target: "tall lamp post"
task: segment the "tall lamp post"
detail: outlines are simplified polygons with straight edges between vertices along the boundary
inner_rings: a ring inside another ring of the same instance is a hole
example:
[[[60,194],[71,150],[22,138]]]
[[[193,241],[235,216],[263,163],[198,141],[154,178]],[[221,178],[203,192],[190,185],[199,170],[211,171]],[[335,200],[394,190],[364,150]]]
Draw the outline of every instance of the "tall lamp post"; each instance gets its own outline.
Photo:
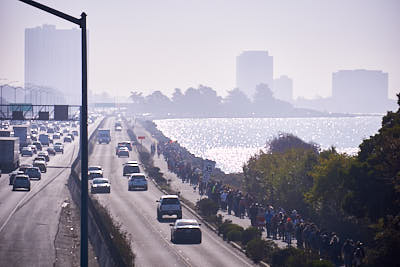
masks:
[[[81,28],[82,70],[82,95],[81,118],[81,177],[82,181],[81,182],[81,257],[80,262],[81,266],[88,266],[88,210],[87,206],[88,194],[88,128],[87,122],[88,118],[87,97],[87,45],[86,22],[86,15],[83,11],[79,19],[64,13],[39,3],[31,0],[18,0],[20,1],[71,22],[77,25]]]

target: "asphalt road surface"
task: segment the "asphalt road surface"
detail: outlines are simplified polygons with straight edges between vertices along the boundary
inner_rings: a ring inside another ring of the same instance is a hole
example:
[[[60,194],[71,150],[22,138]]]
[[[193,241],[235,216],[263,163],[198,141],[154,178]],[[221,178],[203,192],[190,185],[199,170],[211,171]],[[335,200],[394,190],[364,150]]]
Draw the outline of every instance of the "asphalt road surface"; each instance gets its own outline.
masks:
[[[133,249],[136,255],[136,266],[251,266],[255,265],[210,230],[202,226],[203,239],[201,244],[173,244],[170,240],[170,223],[175,222],[172,217],[160,222],[156,217],[157,200],[163,194],[149,181],[148,191],[128,191],[128,179],[122,175],[123,163],[129,160],[138,160],[135,150],[130,152],[130,158],[118,158],[115,154],[115,147],[119,141],[129,140],[125,127],[121,132],[114,131],[115,118],[107,118],[103,128],[110,128],[112,140],[111,144],[97,144],[89,160],[89,165],[102,165],[104,172],[104,177],[109,178],[111,185],[111,194],[95,194],[102,205],[106,206],[114,217],[131,236],[133,243]],[[195,218],[190,212],[183,208],[183,218]]]
[[[0,179],[0,266],[51,266],[55,263],[56,253],[54,243],[58,228],[61,206],[64,200],[68,197],[69,193],[66,185],[70,172],[70,168],[71,164],[78,155],[79,145],[79,136],[71,143],[64,143],[64,154],[57,153],[57,156],[52,156],[48,164],[47,173],[42,173],[42,180],[35,180],[31,181],[31,191],[12,191],[12,187],[9,183],[8,175],[4,173]],[[21,157],[21,164],[27,163],[31,164],[34,157]],[[89,126],[89,135],[101,120],[99,119],[94,123]]]

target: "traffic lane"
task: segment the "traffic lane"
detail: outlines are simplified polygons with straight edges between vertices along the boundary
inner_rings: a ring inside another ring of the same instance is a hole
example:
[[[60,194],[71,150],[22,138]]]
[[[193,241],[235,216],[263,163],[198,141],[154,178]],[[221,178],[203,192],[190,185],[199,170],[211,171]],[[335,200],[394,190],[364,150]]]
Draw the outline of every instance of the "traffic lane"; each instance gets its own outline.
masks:
[[[9,219],[0,232],[0,266],[51,266],[55,261],[55,255],[54,242],[57,232],[60,212],[63,201],[68,197],[69,193],[66,185],[70,172],[70,168],[49,168],[47,172],[43,177],[31,191],[24,194],[23,192],[12,192],[10,196],[15,195],[25,195],[22,199],[15,203],[9,203],[13,208],[11,213],[7,215]],[[68,144],[63,155],[59,155],[53,158],[54,166],[60,166],[71,165],[72,159],[76,158],[78,151],[78,140],[72,144]],[[89,128],[91,133],[95,126]]]
[[[104,176],[110,178],[111,182],[111,194],[94,194],[103,206],[107,207],[112,215],[121,225],[122,229],[126,231],[132,235],[132,244],[133,250],[136,255],[135,266],[189,266],[184,259],[180,258],[176,251],[171,249],[158,230],[154,228],[152,223],[148,219],[140,213],[139,209],[124,196],[120,194],[127,190],[127,185],[117,186],[118,181],[116,177],[123,179],[127,182],[126,178],[122,178],[122,169],[118,165],[125,161],[122,158],[116,162],[115,155],[116,136],[114,131],[111,144],[107,144],[96,145],[92,154],[89,158],[90,165],[101,165],[104,170]],[[103,127],[112,129],[113,125],[111,121],[107,121]],[[125,190],[121,190],[122,186]]]
[[[134,236],[134,245],[137,243],[136,236],[143,228],[134,229],[137,220],[141,217],[148,222],[142,227],[149,228],[153,228],[162,239],[174,253],[180,255],[180,258],[187,264],[194,266],[242,266],[253,265],[244,256],[240,255],[230,247],[213,233],[213,232],[202,226],[203,237],[203,241],[201,245],[175,245],[170,242],[170,228],[169,224],[175,220],[164,220],[160,223],[156,218],[156,211],[157,205],[156,201],[161,196],[161,192],[149,181],[149,191],[128,191],[128,185],[127,178],[122,176],[122,164],[130,159],[115,157],[115,147],[109,147],[106,145],[101,145],[101,150],[94,152],[103,156],[91,158],[93,165],[102,165],[104,169],[104,175],[110,179],[112,189],[110,195],[97,195],[101,202],[110,209],[110,212],[118,218],[122,224],[127,226],[127,230]],[[128,139],[123,133],[116,133],[114,140],[115,145],[119,141]],[[184,208],[183,213],[184,218],[195,218],[192,214]],[[142,254],[135,250],[141,259]],[[152,252],[147,257],[153,257]],[[136,215],[131,215],[133,210]],[[131,159],[137,159],[131,155]],[[143,262],[145,265],[149,262]],[[107,146],[109,151],[107,154]]]
[[[32,185],[31,192],[26,193],[20,192],[11,192],[12,195],[17,194],[21,195],[21,199],[15,206],[7,207],[12,209],[3,224],[4,227],[0,233],[0,266],[7,264],[11,264],[11,266],[27,266],[32,264],[38,266],[51,266],[55,261],[55,252],[53,242],[57,233],[60,208],[64,200],[68,196],[65,185],[69,175],[68,169],[48,168],[48,172],[43,175],[41,181],[32,181]],[[73,153],[73,148],[66,149],[66,153],[58,158],[53,159],[57,165],[65,164],[68,159]]]
[[[12,185],[9,185],[9,175],[4,175],[4,179],[1,180],[0,185],[0,232],[4,223],[8,218],[13,209],[15,209],[22,200],[28,197],[25,195],[32,195],[36,193],[41,187],[47,184],[49,179],[56,176],[61,170],[57,168],[52,168],[52,166],[63,166],[67,167],[66,163],[71,162],[72,158],[76,157],[78,148],[76,143],[65,146],[65,150],[64,154],[57,154],[56,156],[52,156],[48,164],[47,172],[41,174],[41,180],[31,180],[31,191],[12,191]],[[28,164],[32,164],[33,157],[25,157],[23,163]]]

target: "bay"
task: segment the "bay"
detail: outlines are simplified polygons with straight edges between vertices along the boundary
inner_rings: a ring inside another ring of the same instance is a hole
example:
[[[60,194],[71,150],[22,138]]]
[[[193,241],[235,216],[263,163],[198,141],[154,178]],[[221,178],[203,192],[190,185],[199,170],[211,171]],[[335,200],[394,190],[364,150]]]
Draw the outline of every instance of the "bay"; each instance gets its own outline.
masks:
[[[319,145],[322,150],[334,146],[340,153],[356,154],[363,139],[375,134],[381,126],[382,116],[361,116],[359,117],[345,117],[333,118],[329,117],[309,118],[218,118],[196,119],[173,119],[155,120],[158,129],[171,139],[177,141],[190,152],[200,157],[214,160],[220,169],[227,173],[241,172],[243,164],[253,155],[261,150],[266,151],[266,143],[281,133],[290,133],[295,135],[307,142],[313,142]]]

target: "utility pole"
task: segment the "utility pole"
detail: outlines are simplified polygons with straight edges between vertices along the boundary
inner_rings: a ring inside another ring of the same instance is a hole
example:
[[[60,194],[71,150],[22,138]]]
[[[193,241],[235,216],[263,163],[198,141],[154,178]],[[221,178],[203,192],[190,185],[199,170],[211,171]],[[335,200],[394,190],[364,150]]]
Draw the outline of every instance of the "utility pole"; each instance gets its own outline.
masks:
[[[88,130],[87,120],[88,116],[87,101],[87,45],[86,22],[86,15],[83,11],[79,19],[64,13],[39,3],[31,0],[18,0],[20,1],[71,22],[80,26],[82,35],[81,39],[82,61],[82,94],[81,117],[81,143],[80,141],[81,151],[81,252],[80,265],[84,267],[88,266],[88,209],[87,205],[88,193]]]

